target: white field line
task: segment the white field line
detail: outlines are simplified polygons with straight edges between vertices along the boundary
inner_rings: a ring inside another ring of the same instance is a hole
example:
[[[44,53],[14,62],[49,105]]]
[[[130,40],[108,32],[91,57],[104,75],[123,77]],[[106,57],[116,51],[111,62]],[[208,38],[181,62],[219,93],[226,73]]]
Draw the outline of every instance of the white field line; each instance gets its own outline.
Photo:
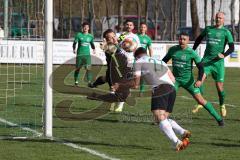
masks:
[[[188,100],[193,100],[193,101],[195,100],[191,97],[183,96],[178,96],[178,97]],[[225,103],[226,106],[231,106],[229,107],[237,108],[238,106],[231,104],[227,104]],[[210,103],[218,104],[220,103],[215,101],[213,102]]]
[[[90,153],[92,155],[94,155],[104,159],[111,160],[119,160],[121,159],[111,157],[103,153],[101,153],[95,150],[89,148],[83,147],[82,147],[79,145],[65,141],[61,140],[58,140],[58,138],[54,137],[51,139],[55,141],[54,142],[60,143],[64,145],[75,149],[84,151]],[[9,126],[14,127],[19,127],[23,130],[31,132],[35,134],[37,135],[35,136],[39,136],[39,137],[43,135],[43,134],[37,131],[27,127],[22,127],[19,125],[15,123],[13,123],[2,118],[0,118],[0,122],[1,122]],[[13,139],[27,139],[27,137],[13,137]]]

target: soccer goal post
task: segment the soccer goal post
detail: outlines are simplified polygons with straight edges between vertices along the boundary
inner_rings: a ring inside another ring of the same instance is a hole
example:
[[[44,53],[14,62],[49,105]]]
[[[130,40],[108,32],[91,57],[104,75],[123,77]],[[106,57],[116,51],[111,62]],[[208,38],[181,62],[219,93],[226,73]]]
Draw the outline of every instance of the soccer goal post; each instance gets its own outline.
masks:
[[[52,119],[53,97],[52,89],[51,87],[52,81],[51,77],[53,64],[52,65],[53,41],[53,0],[45,0],[45,67],[44,71],[45,69],[44,75],[45,73],[44,92],[44,103],[45,109],[44,113],[45,113],[44,133],[45,137],[52,137]]]

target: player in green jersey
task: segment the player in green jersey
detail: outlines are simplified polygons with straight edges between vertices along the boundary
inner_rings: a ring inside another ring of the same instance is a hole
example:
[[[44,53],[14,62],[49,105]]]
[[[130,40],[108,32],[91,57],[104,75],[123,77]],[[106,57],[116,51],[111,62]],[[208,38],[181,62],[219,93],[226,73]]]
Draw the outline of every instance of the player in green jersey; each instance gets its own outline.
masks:
[[[152,57],[153,53],[152,45],[152,41],[150,37],[147,34],[147,24],[143,22],[141,22],[140,27],[140,31],[141,32],[137,33],[137,35],[140,41],[141,47],[145,48],[147,50],[148,48],[149,52],[149,56]],[[142,96],[142,92],[143,93],[145,89],[144,84],[144,82],[141,78],[140,87],[140,96]]]
[[[86,22],[85,21],[82,25],[82,32],[77,33],[74,40],[73,47],[73,51],[75,55],[76,51],[76,44],[78,43],[77,53],[76,60],[76,69],[74,73],[75,86],[76,85],[78,85],[79,73],[81,67],[84,66],[86,70],[88,84],[89,82],[89,85],[92,79],[91,70],[91,62],[90,47],[90,45],[93,50],[94,55],[95,53],[94,38],[92,34],[89,33],[89,24]]]
[[[206,48],[202,61],[204,65],[204,74],[202,82],[207,77],[210,73],[215,81],[216,85],[216,87],[218,92],[220,108],[220,112],[223,117],[227,116],[226,115],[226,109],[224,103],[225,96],[224,87],[224,77],[225,73],[224,62],[224,57],[228,56],[230,54],[234,51],[234,45],[233,38],[230,31],[223,26],[224,24],[224,13],[219,11],[216,15],[216,19],[215,20],[216,22],[215,26],[207,26],[196,40],[194,44],[193,49],[195,50],[201,42],[204,37],[206,37]],[[226,43],[227,44],[229,45],[229,49],[225,52],[224,52]],[[197,111],[200,108],[196,108]]]
[[[203,105],[206,110],[216,119],[220,127],[224,125],[222,117],[216,112],[212,104],[204,99],[202,96],[198,87],[201,85],[202,81],[203,73],[204,71],[200,56],[192,49],[188,47],[189,39],[189,35],[186,33],[181,33],[179,37],[179,45],[176,45],[170,48],[167,53],[163,60],[166,64],[171,58],[172,60],[173,70],[173,74],[175,78],[175,82],[174,84],[176,91],[181,87],[182,87],[188,91],[198,103],[199,104]],[[198,78],[196,82],[194,81],[194,77],[192,71],[193,66],[193,61],[194,61],[199,70],[198,74]]]

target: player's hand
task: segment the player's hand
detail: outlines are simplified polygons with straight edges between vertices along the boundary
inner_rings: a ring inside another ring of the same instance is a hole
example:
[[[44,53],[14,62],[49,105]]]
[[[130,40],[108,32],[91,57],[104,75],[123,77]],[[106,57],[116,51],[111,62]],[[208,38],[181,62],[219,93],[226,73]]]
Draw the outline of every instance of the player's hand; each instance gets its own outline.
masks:
[[[223,59],[225,56],[221,53],[219,53],[218,56],[218,58]]]
[[[93,50],[93,54],[96,54],[96,50],[94,48]]]
[[[111,85],[112,92],[113,90],[114,92],[118,90],[119,86],[120,86],[119,83],[115,83],[112,87]]]
[[[195,82],[195,87],[199,88],[202,84],[202,81],[199,81],[199,80]]]

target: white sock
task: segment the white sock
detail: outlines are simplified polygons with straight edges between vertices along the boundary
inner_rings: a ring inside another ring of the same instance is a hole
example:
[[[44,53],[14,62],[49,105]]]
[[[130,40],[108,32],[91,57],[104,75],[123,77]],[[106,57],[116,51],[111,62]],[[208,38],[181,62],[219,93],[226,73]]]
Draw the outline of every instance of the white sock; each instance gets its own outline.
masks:
[[[168,120],[172,127],[175,133],[176,132],[178,134],[183,135],[186,130],[182,128],[178,123],[177,125],[177,122],[171,119],[168,119]]]
[[[121,108],[122,110],[124,103],[125,102],[119,102],[118,104],[118,108]]]
[[[177,144],[177,143],[179,140],[175,133],[174,132],[170,123],[168,120],[169,119],[164,119],[166,120],[160,121],[159,126],[160,130],[164,132],[167,137],[175,144]]]

